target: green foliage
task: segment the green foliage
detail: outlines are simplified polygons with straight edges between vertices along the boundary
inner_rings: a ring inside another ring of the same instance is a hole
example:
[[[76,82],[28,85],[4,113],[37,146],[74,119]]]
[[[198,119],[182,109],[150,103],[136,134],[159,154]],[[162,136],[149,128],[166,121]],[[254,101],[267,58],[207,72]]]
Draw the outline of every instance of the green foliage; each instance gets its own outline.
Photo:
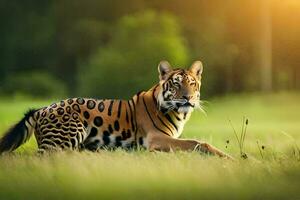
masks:
[[[88,62],[81,65],[79,75],[79,93],[85,95],[89,95],[101,97],[128,97],[132,95],[136,92],[143,89],[147,89],[158,81],[158,77],[157,66],[160,60],[165,59],[179,66],[187,63],[188,59],[188,51],[186,46],[179,27],[174,16],[165,13],[161,14],[151,11],[139,13],[122,17],[113,30],[111,41],[104,47],[100,47],[95,54],[93,54]]]
[[[16,75],[11,77],[7,80],[6,79],[5,84],[3,88],[4,92],[4,93],[11,94],[19,94],[27,96],[32,96],[41,98],[52,97],[61,97],[66,95],[66,88],[64,84],[48,73],[42,72],[29,72],[25,73],[20,73]]]

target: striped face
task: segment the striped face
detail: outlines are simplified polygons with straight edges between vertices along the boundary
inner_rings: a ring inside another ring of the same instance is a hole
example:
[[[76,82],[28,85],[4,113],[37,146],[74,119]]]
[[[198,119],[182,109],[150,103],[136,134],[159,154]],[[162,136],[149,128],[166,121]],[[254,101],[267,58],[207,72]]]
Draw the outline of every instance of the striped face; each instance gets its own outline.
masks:
[[[160,91],[158,97],[158,102],[159,108],[163,113],[167,113],[172,110],[176,111],[180,113],[186,113],[191,112],[194,108],[199,106],[200,96],[201,76],[202,68],[202,64],[195,62],[189,70],[179,69],[172,70],[168,63],[160,63],[159,67],[160,77]]]

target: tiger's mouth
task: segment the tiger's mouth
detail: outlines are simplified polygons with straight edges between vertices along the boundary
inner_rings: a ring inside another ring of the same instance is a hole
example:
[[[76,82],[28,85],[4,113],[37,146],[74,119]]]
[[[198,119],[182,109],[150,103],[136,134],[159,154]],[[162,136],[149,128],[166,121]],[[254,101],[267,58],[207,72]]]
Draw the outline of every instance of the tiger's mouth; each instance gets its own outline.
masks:
[[[176,103],[176,107],[179,108],[183,107],[181,108],[187,108],[191,107],[194,108],[195,106],[195,104],[190,103],[192,102],[186,101],[184,104]]]
[[[162,111],[164,115],[172,110],[182,113],[186,113],[188,112],[195,107],[195,104],[193,104],[185,99],[175,99],[177,100],[168,101],[167,100],[165,105],[166,106],[160,107],[160,111]]]
[[[176,111],[180,113],[187,113],[191,111],[191,110],[196,106],[190,103],[185,103],[185,104],[177,106]]]

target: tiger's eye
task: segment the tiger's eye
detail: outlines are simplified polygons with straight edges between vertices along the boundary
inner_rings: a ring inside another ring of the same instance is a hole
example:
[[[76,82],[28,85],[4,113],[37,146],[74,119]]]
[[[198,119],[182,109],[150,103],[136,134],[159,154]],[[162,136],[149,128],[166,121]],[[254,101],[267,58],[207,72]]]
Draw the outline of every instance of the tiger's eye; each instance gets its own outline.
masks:
[[[175,92],[176,89],[172,87],[170,89],[171,92]]]

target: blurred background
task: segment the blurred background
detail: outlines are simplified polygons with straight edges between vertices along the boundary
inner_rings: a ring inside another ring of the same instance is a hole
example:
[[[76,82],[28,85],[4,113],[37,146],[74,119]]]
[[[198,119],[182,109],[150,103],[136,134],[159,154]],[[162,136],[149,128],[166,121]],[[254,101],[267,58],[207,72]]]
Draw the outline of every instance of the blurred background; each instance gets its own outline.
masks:
[[[174,67],[189,67],[194,60],[200,59],[204,64],[204,71],[202,91],[203,98],[243,92],[294,90],[300,90],[300,25],[300,0],[212,0],[208,3],[204,0],[149,0],[112,0],[108,1],[100,0],[50,0],[46,1],[34,0],[21,1],[13,0],[1,0],[0,5],[0,96],[28,96],[36,98],[62,98],[72,96],[84,96],[102,98],[128,98],[140,90],[146,90],[158,81],[157,63],[166,58]]]

